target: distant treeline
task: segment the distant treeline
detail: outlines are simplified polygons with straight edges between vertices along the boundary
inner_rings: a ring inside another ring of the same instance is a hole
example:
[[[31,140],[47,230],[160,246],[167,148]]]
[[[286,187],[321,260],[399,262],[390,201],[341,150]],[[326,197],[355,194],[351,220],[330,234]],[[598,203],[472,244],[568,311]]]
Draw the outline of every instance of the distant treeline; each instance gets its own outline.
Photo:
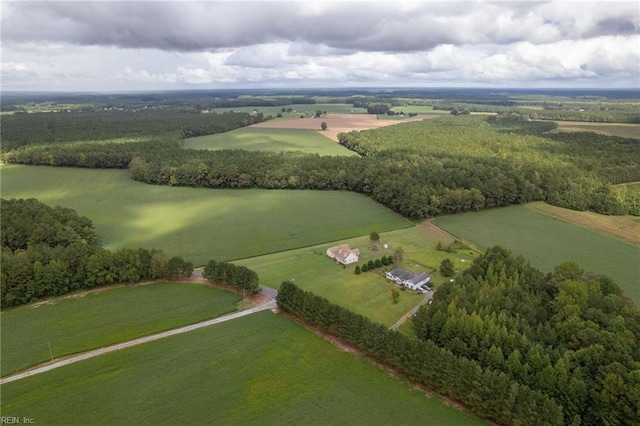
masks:
[[[265,118],[260,114],[252,115],[245,113],[202,114],[193,112],[188,113],[171,110],[144,109],[135,112],[129,111],[107,110],[92,112],[37,113],[5,115],[1,116],[0,137],[2,141],[2,151],[6,152],[29,145],[51,145],[70,142],[79,142],[100,141],[112,139],[146,140],[150,137],[162,137],[169,135],[184,138],[226,132],[261,121]]]
[[[508,115],[497,117],[465,116],[447,117],[366,131],[339,134],[340,143],[362,157],[334,157],[288,152],[250,152],[239,150],[215,151],[180,149],[179,135],[171,134],[136,143],[91,143],[57,144],[30,146],[5,153],[3,159],[9,163],[102,168],[129,168],[133,179],[152,184],[220,188],[348,190],[365,194],[408,218],[419,219],[440,215],[543,200],[558,206],[607,214],[635,213],[640,202],[637,192],[621,198],[609,185],[640,180],[640,162],[637,140],[586,133],[542,134],[554,127],[553,123],[524,120],[516,116]],[[213,121],[224,116],[212,116]]]
[[[1,308],[16,306],[46,297],[62,295],[75,291],[116,283],[130,283],[154,279],[192,276],[193,265],[178,256],[169,258],[160,250],[134,249],[121,249],[113,252],[102,248],[96,243],[98,239],[91,221],[70,209],[59,207],[52,208],[34,199],[15,199],[7,200],[1,199],[0,204],[2,214],[0,218],[1,250],[0,295]]]
[[[640,106],[633,104],[627,104],[619,105],[611,104],[604,107],[597,103],[587,102],[568,105],[543,102],[529,102],[525,103],[509,101],[487,101],[482,103],[468,102],[438,102],[433,105],[433,110],[463,111],[508,114],[517,114],[523,117],[536,120],[578,121],[583,122],[616,123],[640,123]]]
[[[302,318],[356,346],[367,355],[431,389],[465,404],[479,415],[504,424],[545,425],[581,424],[636,424],[640,398],[640,378],[637,373],[640,360],[640,314],[615,283],[605,277],[586,274],[574,263],[560,264],[552,274],[545,275],[532,267],[523,259],[499,247],[494,247],[475,260],[472,266],[454,283],[446,283],[435,293],[433,305],[420,308],[414,321],[417,339],[413,339],[344,309],[287,282],[281,285],[277,299],[279,307]]]

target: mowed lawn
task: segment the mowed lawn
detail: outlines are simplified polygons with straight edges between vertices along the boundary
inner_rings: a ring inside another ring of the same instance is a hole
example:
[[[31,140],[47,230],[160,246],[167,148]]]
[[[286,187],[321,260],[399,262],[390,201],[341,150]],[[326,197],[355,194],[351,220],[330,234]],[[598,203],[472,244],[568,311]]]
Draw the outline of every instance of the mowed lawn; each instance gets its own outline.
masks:
[[[289,318],[266,311],[184,334],[105,355],[1,386],[2,416],[28,416],[40,425],[79,424],[207,424],[230,425],[260,424],[271,425],[359,425],[382,424],[458,425],[485,424],[480,420],[446,405],[440,400],[413,389],[410,383],[396,378],[365,360],[341,351]]]
[[[1,376],[6,375],[54,358],[97,348],[216,317],[236,310],[236,304],[242,299],[237,295],[202,284],[188,283],[158,283],[150,285],[114,288],[81,297],[51,299],[52,303],[26,305],[0,313],[1,325]]]
[[[366,272],[359,275],[354,274],[355,264],[344,267],[326,256],[326,248],[346,243],[352,248],[358,248],[361,253],[359,265],[383,255],[393,255],[396,247],[401,246],[404,251],[404,260],[400,266],[415,272],[427,271],[433,276],[430,285],[437,286],[447,278],[441,277],[438,271],[439,263],[446,257],[451,258],[459,269],[465,268],[477,254],[467,250],[452,254],[434,250],[438,240],[448,243],[451,238],[434,227],[430,228],[420,225],[401,230],[383,233],[377,250],[372,250],[372,244],[368,236],[345,240],[242,260],[236,262],[256,271],[259,275],[262,284],[276,288],[285,280],[290,280],[300,287],[322,296],[334,303],[388,326],[392,325],[423,299],[423,295],[407,290],[401,291],[398,304],[393,304],[391,290],[396,285],[385,278],[384,271],[394,269],[392,265],[375,272]],[[386,249],[382,248],[385,243],[390,246]],[[439,231],[443,235],[435,234]]]
[[[149,185],[131,180],[127,171],[33,166],[4,165],[0,168],[3,198],[36,198],[51,206],[59,205],[71,208],[91,219],[104,246],[110,249],[129,247],[160,248],[169,256],[179,255],[199,266],[211,260],[231,260],[291,249],[366,234],[377,228],[380,232],[412,226],[407,220],[363,195],[350,192],[294,190],[246,190],[191,188]]]
[[[555,266],[565,261],[575,261],[586,271],[602,273],[614,279],[635,302],[640,306],[640,247],[638,246],[576,224],[561,220],[544,213],[531,206],[511,206],[486,211],[439,217],[434,220],[435,224],[457,236],[469,241],[483,249],[496,245],[500,245],[522,255],[536,267],[544,271],[552,271]]]
[[[182,147],[189,149],[205,149],[209,150],[240,149],[251,151],[298,151],[315,154],[337,156],[353,156],[357,154],[324,136],[315,130],[245,127],[233,131],[217,134],[185,139]]]

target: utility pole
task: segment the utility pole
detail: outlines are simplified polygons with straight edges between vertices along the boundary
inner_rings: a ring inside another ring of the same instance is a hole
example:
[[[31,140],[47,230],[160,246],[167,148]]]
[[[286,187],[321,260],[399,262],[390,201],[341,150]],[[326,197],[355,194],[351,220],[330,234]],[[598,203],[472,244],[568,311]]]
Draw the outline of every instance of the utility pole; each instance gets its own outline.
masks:
[[[48,343],[49,350],[50,352],[51,359],[53,362],[53,356],[51,346],[49,341]]]

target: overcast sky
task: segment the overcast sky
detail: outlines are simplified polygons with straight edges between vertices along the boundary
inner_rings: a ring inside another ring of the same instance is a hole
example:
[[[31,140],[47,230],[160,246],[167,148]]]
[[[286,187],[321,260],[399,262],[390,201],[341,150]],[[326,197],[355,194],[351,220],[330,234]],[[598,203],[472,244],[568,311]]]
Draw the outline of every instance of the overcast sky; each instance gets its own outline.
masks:
[[[2,90],[58,90],[105,91],[277,87],[559,87],[638,88],[640,84],[640,7],[638,1],[561,1],[539,2],[436,1],[408,2],[279,1],[239,2],[188,1],[1,1]]]

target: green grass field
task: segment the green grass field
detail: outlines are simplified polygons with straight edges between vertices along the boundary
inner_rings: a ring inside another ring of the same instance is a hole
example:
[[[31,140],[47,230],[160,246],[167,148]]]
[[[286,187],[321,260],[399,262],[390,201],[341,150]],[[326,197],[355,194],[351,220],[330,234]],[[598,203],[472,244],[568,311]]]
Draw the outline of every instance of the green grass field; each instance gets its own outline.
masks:
[[[395,285],[384,277],[383,272],[366,272],[359,275],[354,274],[355,264],[344,267],[325,256],[327,248],[347,242],[351,248],[358,248],[361,253],[359,264],[387,255],[393,255],[395,248],[401,246],[404,251],[404,261],[401,266],[415,272],[428,271],[432,276],[431,285],[436,287],[445,280],[437,270],[442,259],[450,256],[457,268],[462,269],[477,255],[467,250],[452,254],[436,251],[435,246],[438,240],[448,243],[447,236],[434,235],[431,229],[421,226],[383,233],[377,252],[371,249],[372,244],[368,236],[247,259],[236,262],[256,271],[259,275],[263,284],[277,288],[284,280],[292,280],[300,287],[325,297],[330,301],[385,325],[390,326],[421,301],[423,296],[407,290],[401,292],[398,304],[392,303],[391,290]],[[388,249],[382,248],[384,243],[390,244]]]
[[[237,310],[236,305],[242,298],[234,294],[201,284],[185,283],[160,283],[151,285],[107,289],[103,292],[87,295],[81,298],[66,298],[52,299],[52,304],[31,304],[1,312],[1,376],[7,375],[53,358],[97,348],[216,317]]]
[[[316,425],[342,424],[355,425],[385,424],[460,425],[483,424],[482,420],[454,409],[436,398],[414,389],[410,383],[396,378],[361,358],[342,352],[289,318],[266,311],[239,319],[98,357],[2,386],[2,416],[27,416],[39,425],[82,424],[148,424],[291,425],[295,424]]]
[[[474,244],[483,249],[496,245],[500,245],[522,255],[536,267],[549,272],[557,265],[565,261],[575,261],[586,271],[598,272],[609,276],[614,279],[635,302],[640,306],[640,250],[638,246],[576,224],[561,220],[541,212],[530,206],[512,206],[486,211],[439,217],[434,220],[435,224],[457,236]]]
[[[243,258],[301,247],[367,234],[373,229],[385,231],[407,227],[410,223],[395,213],[363,195],[340,191],[246,190],[187,188],[149,185],[131,180],[127,171],[4,165],[0,168],[3,198],[36,198],[47,204],[72,208],[91,219],[104,246],[110,249],[126,247],[161,248],[169,256],[179,255],[199,266],[212,259],[227,260]]]
[[[313,130],[295,129],[280,129],[246,127],[229,132],[192,138],[184,140],[183,148],[216,150],[231,149],[240,149],[252,151],[298,151],[323,155],[344,156],[353,156],[357,154]]]

